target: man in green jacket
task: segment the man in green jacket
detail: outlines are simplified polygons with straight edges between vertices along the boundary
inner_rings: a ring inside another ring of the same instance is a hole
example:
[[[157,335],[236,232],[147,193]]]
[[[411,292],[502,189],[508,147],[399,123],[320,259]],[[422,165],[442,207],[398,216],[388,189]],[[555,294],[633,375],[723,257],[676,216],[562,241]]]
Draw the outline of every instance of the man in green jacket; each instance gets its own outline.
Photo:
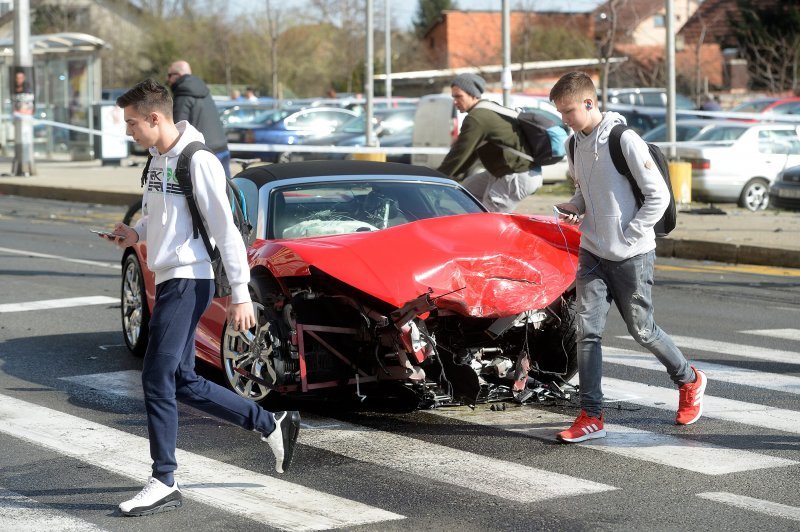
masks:
[[[463,179],[463,186],[482,202],[487,209],[496,212],[512,212],[520,201],[540,188],[542,184],[542,169],[512,151],[527,153],[527,149],[521,141],[521,137],[514,120],[493,110],[498,104],[480,99],[487,82],[476,74],[460,74],[451,82],[451,92],[456,108],[461,112],[467,112],[458,138],[437,170],[456,179],[471,168],[477,157],[485,170]]]

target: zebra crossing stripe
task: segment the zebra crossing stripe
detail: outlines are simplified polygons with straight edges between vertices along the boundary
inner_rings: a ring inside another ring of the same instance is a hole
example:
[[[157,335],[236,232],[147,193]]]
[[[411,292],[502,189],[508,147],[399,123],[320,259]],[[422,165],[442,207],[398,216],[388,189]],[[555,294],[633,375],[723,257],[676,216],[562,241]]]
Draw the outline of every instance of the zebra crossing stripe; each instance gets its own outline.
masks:
[[[605,423],[606,437],[572,444],[635,459],[709,475],[719,475],[761,469],[794,465],[798,462],[742,450],[731,449],[677,437],[655,433],[615,424]],[[556,442],[555,434],[573,423],[575,418],[541,408],[521,405],[495,412],[482,405],[473,410],[462,408],[432,410],[427,413],[447,418],[513,432],[537,439]]]
[[[800,329],[762,329],[758,330],[747,330],[739,331],[745,334],[756,335],[772,338],[777,338],[795,341],[800,341]]]
[[[800,394],[800,378],[793,376],[759,371],[700,361],[692,361],[692,364],[706,373],[710,380],[724,382],[793,394]],[[603,362],[649,370],[664,372],[664,367],[652,354],[620,349],[603,348]]]
[[[265,526],[286,530],[324,530],[400,519],[404,516],[231,465],[178,449],[176,454],[180,467],[178,475],[184,497],[252,519]],[[148,440],[68,414],[0,394],[0,432],[41,446],[142,483],[151,469]]]
[[[706,492],[697,494],[698,497],[735,507],[771,516],[800,522],[800,508],[773,502],[725,492]]]
[[[89,296],[85,297],[81,297],[45,300],[6,304],[0,304],[0,313],[21,312],[26,311],[65,308],[80,306],[108,304],[119,304],[121,299],[104,296]]]
[[[424,477],[435,481],[521,502],[532,502],[560,497],[602,492],[618,489],[611,486],[518,464],[407,437],[327,418],[305,415],[300,444],[341,455],[356,460],[389,468],[402,473]],[[142,398],[139,372],[129,370],[110,374],[83,375],[63,379],[120,395]],[[395,449],[413,449],[413,458],[401,453],[386,451]],[[536,489],[520,489],[520,486],[537,486]],[[485,471],[493,471],[490,476]]]
[[[703,417],[717,419],[779,431],[800,434],[800,412],[792,410],[776,408],[768,406],[713,396],[705,394],[703,401]],[[610,396],[619,396],[624,397],[624,401],[648,407],[676,412],[678,403],[678,393],[677,388],[665,388],[612,378],[603,377],[603,392]]]
[[[737,343],[724,342],[691,337],[679,336],[670,335],[675,344],[684,349],[694,351],[706,351],[719,354],[724,354],[737,357],[743,357],[760,360],[790,364],[800,365],[800,353],[792,351],[788,351],[744,345]],[[630,336],[621,335],[616,338],[631,340]]]
[[[0,522],[3,530],[26,531],[41,531],[56,530],[64,532],[102,532],[106,530],[91,523],[72,516],[64,512],[52,509],[46,505],[14,492],[0,488]]]

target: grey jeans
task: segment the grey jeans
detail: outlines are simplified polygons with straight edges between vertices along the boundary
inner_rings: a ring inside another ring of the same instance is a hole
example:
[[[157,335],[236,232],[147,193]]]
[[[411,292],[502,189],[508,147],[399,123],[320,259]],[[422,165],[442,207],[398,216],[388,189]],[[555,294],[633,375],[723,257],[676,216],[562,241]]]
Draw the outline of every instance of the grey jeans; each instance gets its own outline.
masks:
[[[665,367],[673,382],[678,386],[694,381],[694,373],[684,356],[671,339],[654,321],[651,290],[653,283],[655,252],[651,251],[622,261],[610,261],[598,257],[581,248],[579,252],[579,265],[577,275],[577,311],[578,357],[581,407],[589,416],[596,417],[601,414],[603,397],[601,388],[602,368],[602,339],[611,302],[615,303],[624,320],[633,339],[653,353]]]
[[[513,212],[516,207],[524,198],[536,192],[543,185],[541,167],[532,167],[529,171],[510,174],[497,178],[487,171],[480,172],[465,178],[462,184],[466,189],[482,202],[487,209],[493,212]]]

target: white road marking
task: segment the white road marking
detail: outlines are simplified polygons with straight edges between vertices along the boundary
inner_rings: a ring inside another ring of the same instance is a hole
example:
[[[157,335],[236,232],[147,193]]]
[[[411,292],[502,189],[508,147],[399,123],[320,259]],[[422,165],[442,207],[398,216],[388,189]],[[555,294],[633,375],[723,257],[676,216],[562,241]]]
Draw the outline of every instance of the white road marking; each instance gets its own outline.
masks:
[[[793,465],[799,462],[746,451],[731,449],[677,437],[659,434],[615,424],[605,423],[606,437],[571,445],[577,445],[627,457],[691,471],[707,475],[718,475],[760,469]],[[429,413],[452,419],[510,431],[543,440],[556,441],[556,433],[570,426],[575,418],[538,408],[527,406],[514,406],[504,411],[492,412],[484,405],[470,411],[464,408],[434,410]]]
[[[800,508],[773,502],[725,492],[705,492],[697,494],[698,497],[743,509],[767,515],[773,517],[788,519],[794,521],[800,521]]]
[[[247,517],[267,526],[287,530],[323,530],[400,519],[404,516],[254,472],[178,449],[177,456],[179,465],[178,478],[186,497],[220,509]],[[0,394],[0,432],[38,445],[143,483],[150,469],[148,440],[71,415],[6,396]],[[272,459],[265,444],[253,443],[264,446],[265,461]]]
[[[0,304],[0,313],[6,313],[53,309],[66,308],[82,306],[108,304],[119,304],[121,299],[104,296],[89,296],[85,297],[81,297],[57,299],[5,304]]]
[[[800,341],[800,329],[762,329],[758,330],[745,330],[740,332],[747,334],[763,336],[773,338],[778,338],[796,341]]]
[[[46,254],[23,250],[12,249],[8,248],[0,247],[0,252],[20,255],[32,257],[52,259],[61,261],[94,266],[113,269],[120,270],[122,266],[118,263],[111,263],[79,259],[74,259],[56,255]]]
[[[748,425],[771,429],[778,431],[800,434],[800,412],[712,396],[705,393],[703,403],[703,417],[718,419]],[[603,392],[613,396],[625,394],[629,396],[628,402],[648,407],[677,412],[678,394],[677,388],[666,388],[612,378],[603,377]]]
[[[775,362],[800,365],[800,353],[791,351],[787,351],[744,345],[740,343],[732,343],[689,337],[670,335],[674,342],[680,347],[690,351],[697,350],[755,359]],[[688,359],[694,358],[694,353],[685,353]],[[618,336],[618,338],[631,340],[630,336]]]
[[[302,444],[331,452],[364,462],[375,464],[408,474],[418,475],[436,481],[522,502],[532,502],[559,497],[594,493],[618,489],[611,486],[480,455],[381,431],[326,418],[306,416],[302,436]],[[114,373],[76,376],[63,379],[68,381],[111,393],[141,398],[140,372],[129,370]],[[413,450],[412,454],[396,453],[397,449]],[[536,489],[521,489],[520,486],[537,486]]]
[[[0,522],[3,530],[19,532],[35,532],[53,530],[64,532],[97,532],[105,530],[93,524],[72,516],[64,512],[52,509],[43,504],[15,492],[0,488]]]
[[[693,365],[706,372],[710,380],[754,387],[793,394],[800,394],[800,378],[794,376],[753,370],[700,361],[692,361]],[[619,349],[603,348],[603,362],[650,370],[665,372],[664,366],[651,354]]]

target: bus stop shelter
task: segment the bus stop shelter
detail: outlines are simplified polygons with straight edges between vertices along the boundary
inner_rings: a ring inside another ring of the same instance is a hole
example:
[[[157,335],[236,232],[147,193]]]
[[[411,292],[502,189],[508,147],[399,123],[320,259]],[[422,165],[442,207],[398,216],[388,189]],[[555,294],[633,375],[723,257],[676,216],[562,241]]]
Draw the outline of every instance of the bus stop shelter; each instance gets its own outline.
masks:
[[[102,84],[100,50],[108,46],[102,39],[83,33],[58,33],[45,35],[33,35],[29,38],[33,57],[34,118],[82,128],[89,128],[94,122],[94,104],[100,101]],[[36,124],[34,128],[34,151],[37,158],[68,158],[83,160],[92,158],[92,140],[89,134],[50,124]],[[14,38],[2,38],[0,43],[0,94],[4,107],[0,116],[0,149],[3,155],[13,155],[14,129],[11,105],[11,88],[14,76]]]

